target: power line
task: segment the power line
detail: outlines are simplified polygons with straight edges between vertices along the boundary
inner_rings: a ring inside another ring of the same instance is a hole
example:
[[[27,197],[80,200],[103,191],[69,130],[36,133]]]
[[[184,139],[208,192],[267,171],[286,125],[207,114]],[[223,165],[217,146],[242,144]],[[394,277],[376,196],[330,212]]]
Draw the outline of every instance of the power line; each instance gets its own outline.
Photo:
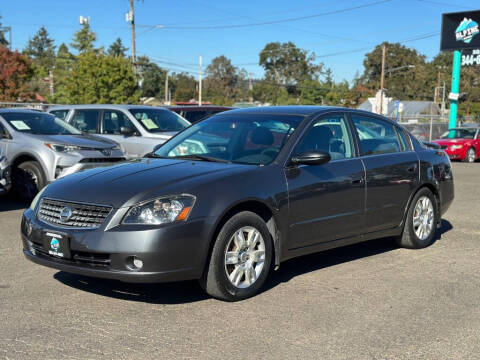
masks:
[[[430,0],[418,0],[416,1],[427,3],[431,3],[431,4],[447,6],[466,9],[471,9],[471,7],[468,7],[456,4],[442,2],[438,1]]]
[[[321,17],[331,15],[337,14],[373,6],[393,1],[391,0],[381,0],[377,1],[352,7],[334,10],[310,15],[268,21],[248,23],[244,24],[223,25],[201,26],[165,26],[164,29],[191,30],[204,30],[227,29],[242,28],[251,27],[284,23],[297,21]],[[147,27],[152,25],[142,25]]]

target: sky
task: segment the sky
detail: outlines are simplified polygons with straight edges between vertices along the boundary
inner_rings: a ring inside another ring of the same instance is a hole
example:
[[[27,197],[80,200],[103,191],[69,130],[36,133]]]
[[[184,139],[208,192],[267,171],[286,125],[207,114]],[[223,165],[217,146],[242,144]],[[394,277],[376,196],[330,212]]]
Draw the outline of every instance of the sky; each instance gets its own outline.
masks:
[[[215,56],[226,55],[236,67],[243,68],[255,78],[263,77],[263,69],[258,65],[259,53],[268,42],[294,42],[298,47],[315,53],[317,60],[332,70],[335,81],[352,81],[357,72],[362,74],[364,54],[383,41],[402,42],[407,46],[415,48],[430,59],[439,53],[441,20],[441,13],[480,9],[479,0],[254,0],[179,0],[175,1],[155,0],[135,1],[135,16],[137,40],[137,56],[146,55],[163,67],[173,72],[198,73],[200,54],[205,68]],[[0,0],[0,13],[3,26],[12,26],[13,48],[22,50],[42,24],[46,27],[57,46],[63,42],[69,45],[75,32],[80,28],[79,16],[90,17],[90,25],[97,35],[97,46],[108,46],[119,36],[125,45],[131,49],[131,36],[129,24],[125,20],[125,14],[129,8],[129,0]]]

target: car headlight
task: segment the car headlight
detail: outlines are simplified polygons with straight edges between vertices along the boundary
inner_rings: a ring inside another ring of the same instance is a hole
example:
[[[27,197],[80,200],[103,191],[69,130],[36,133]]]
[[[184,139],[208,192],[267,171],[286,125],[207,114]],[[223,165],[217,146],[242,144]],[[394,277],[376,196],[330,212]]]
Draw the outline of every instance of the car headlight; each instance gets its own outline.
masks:
[[[46,190],[47,186],[46,186],[41,190],[40,190],[34,198],[29,208],[30,208],[30,210],[34,211],[38,202],[40,199],[44,191]]]
[[[57,152],[70,152],[75,151],[81,149],[80,147],[71,145],[65,145],[50,143],[44,143],[47,147]]]
[[[133,224],[156,225],[188,220],[187,219],[195,203],[195,197],[191,195],[179,195],[177,196],[171,196],[163,197],[146,202],[141,203],[131,207],[125,216],[122,222],[124,224]]]
[[[455,150],[460,149],[464,146],[460,144],[461,145],[451,145],[450,148],[451,150]]]

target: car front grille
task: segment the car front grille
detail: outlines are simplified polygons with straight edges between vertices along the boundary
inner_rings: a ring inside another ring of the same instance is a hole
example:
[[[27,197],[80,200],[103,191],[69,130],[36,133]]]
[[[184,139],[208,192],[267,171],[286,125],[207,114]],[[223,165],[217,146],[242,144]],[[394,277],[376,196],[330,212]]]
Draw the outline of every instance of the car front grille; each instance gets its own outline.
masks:
[[[111,210],[111,207],[78,203],[68,202],[57,200],[44,198],[41,201],[37,214],[38,218],[45,222],[55,225],[59,225],[65,227],[73,227],[91,229],[97,228],[102,225]],[[70,218],[62,220],[59,214],[66,208],[70,208],[71,212]]]
[[[91,253],[76,251],[72,251],[72,257],[69,259],[53,257],[48,251],[44,249],[42,245],[37,243],[31,242],[30,247],[34,252],[35,255],[44,257],[52,259],[66,263],[75,263],[81,265],[85,265],[93,267],[108,267],[111,265],[111,261],[110,254],[103,254]]]

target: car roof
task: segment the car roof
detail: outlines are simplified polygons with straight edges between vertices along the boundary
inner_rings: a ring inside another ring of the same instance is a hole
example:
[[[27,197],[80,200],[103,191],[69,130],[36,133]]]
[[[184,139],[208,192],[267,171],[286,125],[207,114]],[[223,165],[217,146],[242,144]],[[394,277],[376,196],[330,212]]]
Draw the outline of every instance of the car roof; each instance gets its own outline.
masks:
[[[39,113],[43,113],[43,111],[34,109],[22,108],[0,108],[0,114],[3,113],[34,113],[38,114]]]
[[[60,105],[49,107],[48,111],[56,110],[75,109],[121,109],[125,110],[134,109],[150,109],[169,110],[164,107],[155,107],[146,105],[112,104],[82,104],[80,105]]]
[[[222,110],[231,110],[236,108],[234,107],[215,105],[172,105],[170,106],[165,106],[165,108],[173,110],[183,109],[184,110],[194,110],[192,111],[201,110],[209,110],[207,109],[213,110],[217,110],[215,109]]]

